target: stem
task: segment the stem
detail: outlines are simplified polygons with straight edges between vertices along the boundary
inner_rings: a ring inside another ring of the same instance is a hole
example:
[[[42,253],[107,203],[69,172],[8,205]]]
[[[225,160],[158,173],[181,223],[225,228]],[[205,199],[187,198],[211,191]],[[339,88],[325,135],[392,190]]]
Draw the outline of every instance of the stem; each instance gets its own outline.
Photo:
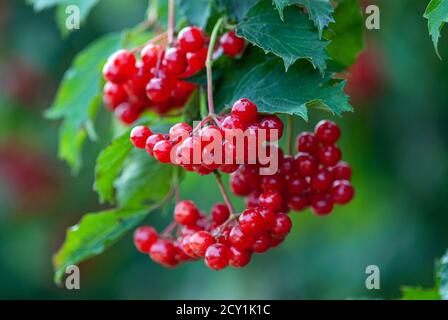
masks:
[[[224,21],[224,18],[220,18],[216,23],[214,27],[212,32],[208,49],[206,62],[207,84],[208,106],[209,110],[209,114],[213,115],[214,113],[213,86],[212,68],[213,64],[213,53],[218,34],[219,31]]]
[[[169,237],[172,232],[176,227],[178,222],[174,221],[168,225],[162,233],[161,236],[162,238],[166,238]]]
[[[293,139],[294,131],[294,124],[293,117],[290,115],[287,116],[288,132],[288,151],[289,155],[293,155],[294,143]]]
[[[168,13],[168,44],[170,47],[173,43],[174,39],[175,19],[175,0],[169,0],[168,6],[169,4]]]
[[[214,174],[219,188],[223,198],[227,206],[232,217],[234,216],[235,210],[231,202],[227,192],[225,189],[224,185],[223,185],[220,173],[215,171],[215,173]]]

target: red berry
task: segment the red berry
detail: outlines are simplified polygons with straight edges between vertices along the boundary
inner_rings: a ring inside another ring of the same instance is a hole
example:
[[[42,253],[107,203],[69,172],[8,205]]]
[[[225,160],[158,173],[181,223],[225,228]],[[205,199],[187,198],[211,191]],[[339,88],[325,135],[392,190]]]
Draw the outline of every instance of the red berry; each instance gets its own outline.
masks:
[[[264,222],[264,229],[267,230],[268,230],[272,229],[275,225],[275,221],[276,213],[273,211],[267,208],[261,207],[258,208],[260,214],[263,218]]]
[[[153,227],[147,226],[144,226],[137,228],[134,233],[134,243],[136,247],[140,252],[148,254],[152,245],[157,241],[158,237],[158,235],[156,231]]]
[[[280,139],[282,137],[283,133],[283,123],[278,117],[274,115],[275,116],[268,116],[262,119],[260,123],[261,128],[265,130],[266,130],[266,140],[269,141],[276,141]]]
[[[350,182],[346,180],[338,180],[340,181],[335,181],[335,182],[331,191],[331,194],[334,202],[338,204],[346,204],[350,202],[353,198],[354,196],[354,189]]]
[[[260,232],[256,237],[254,242],[251,247],[252,251],[256,253],[262,253],[267,251],[271,246],[272,237],[271,236],[268,232]]]
[[[342,156],[342,152],[341,151],[338,147],[331,145],[327,145],[329,146],[324,146],[320,148],[318,154],[319,160],[323,165],[328,167],[336,165],[340,160]]]
[[[286,239],[284,238],[280,238],[272,237],[271,242],[271,248],[275,248],[276,247],[280,244]]]
[[[294,159],[292,156],[286,155],[288,156],[284,156],[283,160],[280,164],[279,172],[284,176],[293,174],[295,171],[295,164]]]
[[[186,52],[197,52],[203,48],[205,42],[204,35],[201,29],[193,26],[189,26],[184,28],[179,32],[178,37],[178,45],[180,49]]]
[[[239,216],[239,224],[243,233],[252,234],[256,234],[264,229],[264,220],[257,209],[255,208],[251,208],[246,210]]]
[[[185,253],[186,254],[192,258],[195,259],[200,258],[194,252],[191,247],[191,235],[185,235],[182,240],[181,247],[182,249]]]
[[[149,70],[152,68],[156,67],[158,62],[158,59],[163,57],[163,53],[164,47],[159,45],[149,44],[142,49],[141,54],[141,59],[145,67],[145,69]]]
[[[226,205],[222,203],[218,203],[213,206],[211,211],[211,215],[214,222],[218,225],[220,225],[229,219],[230,215],[229,209]]]
[[[333,177],[329,170],[323,169],[319,171],[316,174],[311,177],[311,187],[316,191],[324,191],[330,188],[331,188],[333,181]]]
[[[260,192],[255,190],[256,191],[249,192],[251,193],[247,196],[245,201],[247,209],[248,208],[252,208],[259,207],[259,200]]]
[[[186,78],[190,77],[194,75],[205,67],[206,60],[208,51],[208,47],[203,48],[197,52],[193,53],[189,52],[186,55],[187,63],[187,67],[185,71],[181,76],[182,78]]]
[[[236,32],[232,30],[222,35],[220,39],[220,44],[223,49],[224,54],[231,57],[235,57],[239,55],[243,52],[245,45],[245,40],[242,38],[238,37],[235,33]]]
[[[197,255],[203,258],[205,254],[209,246],[210,246],[216,242],[214,237],[208,232],[204,231],[199,231],[191,236],[190,241],[190,246],[193,252]]]
[[[257,107],[253,102],[246,98],[242,98],[244,99],[237,100],[233,105],[231,112],[231,114],[235,116],[241,120],[242,122],[247,124],[256,121],[258,113]]]
[[[244,182],[254,189],[260,189],[261,180],[260,177],[259,172],[259,168],[257,165],[245,164],[239,168],[238,173]]]
[[[320,215],[326,215],[330,213],[333,209],[333,201],[330,195],[326,193],[321,193],[323,194],[315,194],[311,196],[310,203],[313,210],[315,214]]]
[[[325,145],[329,145],[333,144],[340,138],[341,132],[339,128],[334,122],[327,120],[322,120],[316,125],[315,130],[315,134],[318,141]]]
[[[169,79],[165,78],[152,78],[149,82],[146,88],[146,92],[149,99],[152,101],[157,103],[167,101],[170,97],[171,84]]]
[[[164,59],[163,60],[162,65],[164,69],[168,75],[179,75],[183,73],[186,69],[187,65],[187,61],[185,55],[185,53],[177,48],[169,48],[165,53]]]
[[[300,175],[292,175],[287,182],[287,190],[290,195],[299,195],[305,192],[309,189],[309,185],[308,181],[304,178],[299,176]]]
[[[249,250],[245,249],[242,250],[232,246],[231,248],[230,246],[230,257],[229,264],[233,267],[237,268],[246,266],[250,261],[251,257],[251,253]]]
[[[219,170],[224,173],[230,174],[231,173],[235,173],[233,172],[237,171],[240,166],[239,164],[224,164],[220,166]]]
[[[261,187],[263,191],[267,192],[269,191],[280,192],[284,186],[284,182],[282,177],[280,174],[277,174],[273,175],[263,176],[261,182]]]
[[[173,146],[171,141],[165,140],[163,140],[158,142],[154,145],[153,152],[155,158],[162,163],[171,163],[171,150]]]
[[[123,49],[116,52],[109,57],[106,63],[103,68],[103,75],[106,80],[119,84],[123,83],[132,77],[132,76],[136,71],[136,58],[132,53],[127,51]]]
[[[139,117],[142,111],[141,107],[139,105],[128,102],[123,102],[116,108],[114,112],[117,118],[123,123],[127,125],[129,125],[135,122]]]
[[[250,186],[243,180],[239,174],[233,173],[230,177],[230,187],[232,191],[235,195],[242,196],[246,196],[250,194],[252,190]]]
[[[306,152],[312,154],[316,153],[318,149],[318,142],[314,134],[310,132],[303,132],[298,136],[297,141],[297,150],[300,152]]]
[[[170,140],[174,143],[176,143],[180,141],[180,140],[184,140],[188,137],[189,137],[191,133],[193,130],[191,126],[186,123],[181,122],[176,124],[170,128],[169,135]]]
[[[288,215],[279,213],[275,215],[275,226],[270,230],[272,234],[276,237],[280,238],[284,238],[290,231],[292,227],[292,222]]]
[[[264,192],[260,195],[259,200],[259,205],[263,207],[265,207],[275,212],[279,210],[282,206],[282,204],[283,200],[281,195],[279,192],[267,191],[269,192]]]
[[[231,228],[229,235],[229,241],[232,245],[233,246],[240,249],[245,249],[250,247],[254,241],[254,236],[250,233],[243,232],[243,231],[240,226],[241,225],[236,225]]]
[[[166,140],[163,135],[159,134],[153,134],[147,138],[145,148],[148,154],[152,156],[154,156],[154,147],[157,142],[162,141]]]
[[[194,225],[199,218],[199,211],[193,201],[188,200],[184,200],[177,203],[174,210],[174,220],[180,224],[185,225]]]
[[[168,240],[163,239],[159,239],[151,246],[149,254],[152,260],[158,263],[167,267],[173,267],[177,265],[175,258],[176,251],[174,246],[172,242]]]
[[[126,101],[128,97],[126,92],[122,85],[119,85],[111,82],[107,82],[104,87],[103,92],[103,99],[104,103],[109,109],[113,111],[117,108],[117,106]]]
[[[211,125],[204,127],[201,129],[199,134],[201,138],[202,144],[206,145],[214,141],[219,141],[219,139],[222,139],[222,133],[219,127],[215,125]]]
[[[226,134],[226,139],[227,139],[234,136],[235,132],[234,131],[238,129],[244,131],[245,127],[241,120],[238,117],[231,115],[225,118],[221,124],[221,128],[224,134]]]
[[[317,162],[315,158],[309,154],[305,153],[298,153],[295,159],[296,170],[297,170],[300,176],[304,177],[313,175],[317,170],[318,166]]]
[[[288,206],[290,210],[298,212],[302,211],[307,208],[308,204],[309,206],[309,201],[307,196],[305,195],[292,195],[288,197]]]
[[[132,130],[130,134],[130,139],[133,145],[138,148],[143,149],[145,148],[147,139],[152,133],[148,127],[144,126],[137,126],[132,129]]]
[[[352,174],[352,170],[349,164],[343,161],[341,161],[333,167],[331,168],[331,172],[335,180],[351,180]]]
[[[188,254],[187,255],[183,249],[182,244],[177,241],[175,243],[174,241],[175,253],[175,260],[179,262],[184,262],[189,261],[192,257],[191,258]]]
[[[205,254],[205,262],[207,266],[211,269],[215,270],[219,270],[224,268],[228,266],[230,257],[230,251],[228,247],[223,244],[219,243],[217,243],[210,246],[209,246]]]

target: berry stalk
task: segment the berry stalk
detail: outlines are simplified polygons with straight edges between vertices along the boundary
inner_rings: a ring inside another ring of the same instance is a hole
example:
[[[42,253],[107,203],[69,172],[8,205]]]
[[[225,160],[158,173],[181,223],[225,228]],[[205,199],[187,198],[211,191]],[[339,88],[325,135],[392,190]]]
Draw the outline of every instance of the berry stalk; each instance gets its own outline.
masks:
[[[294,124],[293,117],[290,115],[287,116],[288,132],[288,154],[291,155],[295,152],[293,152],[294,144]]]
[[[227,192],[223,184],[220,173],[216,171],[215,172],[214,174],[219,188],[227,207],[228,207],[230,214],[231,219],[234,216],[235,212],[235,210],[231,202]]]
[[[168,17],[168,45],[170,46],[173,44],[174,40],[175,19],[175,0],[169,0]]]

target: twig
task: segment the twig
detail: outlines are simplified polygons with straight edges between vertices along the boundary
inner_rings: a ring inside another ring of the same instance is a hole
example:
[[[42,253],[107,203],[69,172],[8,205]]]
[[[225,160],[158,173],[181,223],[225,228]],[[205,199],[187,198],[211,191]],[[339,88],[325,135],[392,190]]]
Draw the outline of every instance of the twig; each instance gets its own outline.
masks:
[[[215,171],[215,173],[214,174],[219,188],[223,198],[228,208],[231,215],[232,216],[234,216],[235,210],[231,202],[227,192],[222,182],[221,176],[219,172]]]

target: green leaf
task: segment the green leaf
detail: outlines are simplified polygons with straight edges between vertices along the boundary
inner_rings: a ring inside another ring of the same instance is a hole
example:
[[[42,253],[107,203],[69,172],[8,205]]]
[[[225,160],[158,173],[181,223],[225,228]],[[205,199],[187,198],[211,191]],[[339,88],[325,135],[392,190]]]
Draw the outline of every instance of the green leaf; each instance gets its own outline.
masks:
[[[255,5],[255,3],[259,0],[243,0],[245,1],[237,0],[216,0],[218,7],[222,10],[227,11],[227,14],[232,18],[237,20],[238,21],[242,21],[246,15],[246,14],[251,7]]]
[[[339,115],[343,112],[353,110],[349,104],[348,97],[343,91],[345,81],[337,82],[327,75],[323,79],[320,74],[308,64],[302,63],[296,64],[290,68],[288,72],[284,72],[283,66],[273,59],[262,64],[256,66],[246,73],[237,84],[233,90],[232,99],[225,101],[226,105],[230,105],[235,101],[243,97],[251,99],[257,104],[259,111],[270,113],[282,113],[299,116],[306,120],[308,120],[307,107],[316,107],[328,110],[335,114]]]
[[[143,150],[135,149],[127,160],[121,176],[115,182],[115,187],[117,191],[117,199],[120,207],[134,207],[142,204],[149,200],[153,200],[158,199],[162,196],[167,193],[171,186],[173,177],[173,166],[160,163],[150,156]]]
[[[448,22],[448,0],[431,0],[426,9],[424,14],[424,18],[428,19],[428,25],[429,33],[432,39],[437,55],[440,56],[438,49],[438,43],[440,38],[440,34],[441,30],[446,22]]]
[[[135,209],[116,209],[93,213],[86,214],[78,224],[68,229],[66,238],[63,245],[53,258],[53,263],[55,270],[55,282],[60,283],[67,267],[71,265],[75,265],[87,259],[100,254],[120,238],[128,231],[133,228],[141,222],[147,213],[147,209],[141,208]]]
[[[205,28],[207,24],[208,19],[210,16],[212,8],[212,0],[193,0],[195,1],[187,0],[177,0],[179,10],[182,11],[183,15],[187,18],[189,24],[201,27],[201,28]]]
[[[100,0],[27,0],[28,3],[33,5],[35,11],[41,11],[52,7],[57,6],[56,15],[56,20],[58,24],[60,31],[64,36],[70,33],[72,30],[67,29],[65,23],[68,16],[66,12],[67,6],[73,5],[78,7],[79,9],[81,23],[83,23],[86,19],[92,9]]]
[[[318,29],[321,37],[323,31],[330,23],[334,21],[332,14],[334,10],[332,5],[329,0],[273,0],[279,12],[280,16],[283,21],[284,17],[284,12],[285,7],[293,5],[302,5],[307,9],[309,17],[314,23]]]
[[[439,273],[438,273],[440,281],[440,285],[439,292],[443,300],[448,300],[448,249],[447,251],[440,261]]]
[[[331,41],[327,47],[327,51],[332,60],[344,69],[352,65],[356,60],[358,55],[364,47],[364,20],[358,0],[341,0],[334,13],[335,23],[331,24],[324,34],[325,38]]]
[[[438,289],[426,289],[418,287],[402,287],[402,300],[440,300],[440,295],[437,290]]]
[[[130,129],[117,138],[107,147],[101,152],[96,162],[95,173],[95,180],[94,189],[98,192],[101,202],[110,201],[108,202],[113,202],[114,198],[114,183],[120,173],[127,158],[130,154],[132,150],[132,145],[129,140]]]
[[[121,36],[117,34],[113,34],[101,38],[90,45],[76,56],[71,66],[64,75],[54,102],[51,108],[46,111],[47,118],[52,119],[62,119],[63,123],[60,130],[59,151],[59,157],[69,163],[75,172],[78,172],[82,164],[81,157],[81,149],[86,136],[86,127],[90,126],[94,119],[99,106],[101,105],[101,69],[108,56],[121,47]]]
[[[319,34],[307,18],[305,14],[295,7],[287,7],[284,11],[284,20],[283,22],[268,1],[261,1],[249,10],[246,20],[240,23],[237,27],[237,34],[243,37],[255,45],[263,49],[266,53],[270,52],[282,58],[283,59],[286,71],[297,59],[307,59],[317,68],[323,73],[326,67],[327,54],[325,50],[328,43],[326,40],[319,39]]]

